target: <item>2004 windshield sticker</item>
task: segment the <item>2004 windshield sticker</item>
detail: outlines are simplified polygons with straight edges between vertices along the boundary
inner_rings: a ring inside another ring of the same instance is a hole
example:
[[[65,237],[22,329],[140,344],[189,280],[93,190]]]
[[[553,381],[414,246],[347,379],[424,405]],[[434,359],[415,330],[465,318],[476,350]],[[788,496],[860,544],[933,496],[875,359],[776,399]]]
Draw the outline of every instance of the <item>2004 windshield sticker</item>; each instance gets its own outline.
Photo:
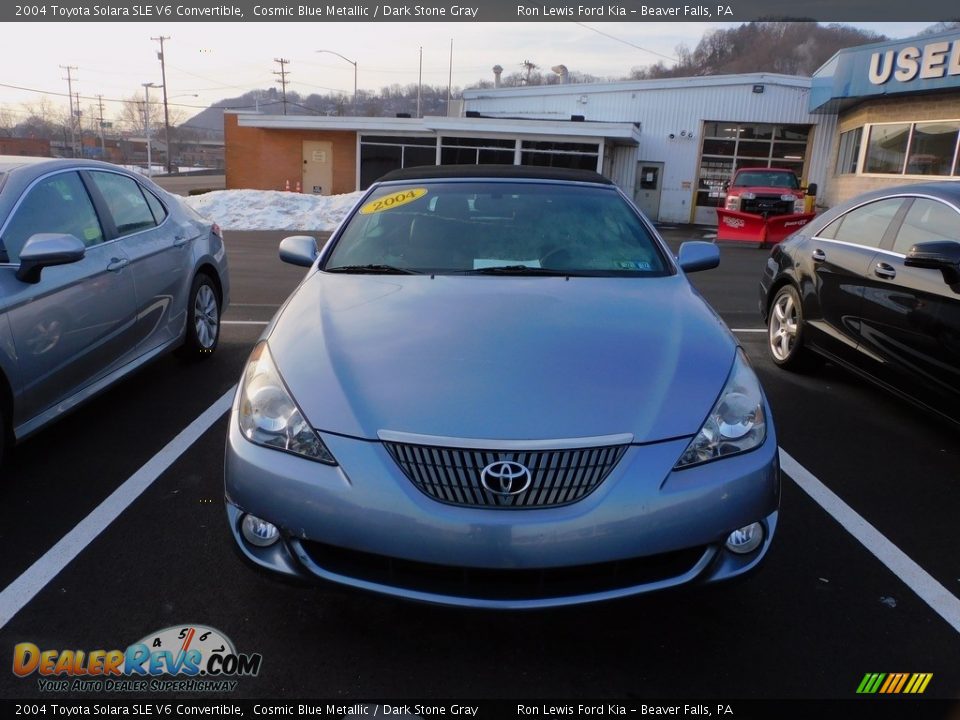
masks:
[[[428,190],[425,188],[412,188],[414,189],[404,190],[389,194],[370,201],[363,205],[359,211],[360,214],[372,214],[390,210],[417,200],[427,194]]]

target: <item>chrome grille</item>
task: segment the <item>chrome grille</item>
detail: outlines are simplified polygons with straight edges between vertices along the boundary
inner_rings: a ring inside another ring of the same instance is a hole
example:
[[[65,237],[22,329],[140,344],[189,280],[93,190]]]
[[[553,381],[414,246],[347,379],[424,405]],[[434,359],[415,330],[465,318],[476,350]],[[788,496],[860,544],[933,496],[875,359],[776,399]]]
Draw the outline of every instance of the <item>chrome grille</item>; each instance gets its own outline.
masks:
[[[511,451],[442,447],[393,442],[383,442],[386,448],[404,473],[418,489],[438,501],[454,505],[499,508],[535,508],[565,505],[582,499],[600,485],[624,454],[628,445],[614,445],[599,447],[526,451]],[[531,483],[527,489],[512,495],[491,492],[481,482],[481,473],[486,466],[499,461],[510,461],[522,464],[531,472]]]

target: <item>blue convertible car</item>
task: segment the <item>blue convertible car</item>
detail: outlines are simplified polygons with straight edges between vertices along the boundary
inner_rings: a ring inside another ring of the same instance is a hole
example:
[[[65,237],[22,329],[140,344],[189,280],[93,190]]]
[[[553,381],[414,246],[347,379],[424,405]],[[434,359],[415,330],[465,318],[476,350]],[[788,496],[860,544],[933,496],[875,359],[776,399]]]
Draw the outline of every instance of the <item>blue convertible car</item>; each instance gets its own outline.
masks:
[[[718,265],[718,249],[709,243],[684,243],[675,259],[647,220],[610,181],[593,172],[524,167],[475,166],[412,168],[389,174],[373,185],[321,251],[309,236],[288,237],[279,246],[282,259],[311,268],[256,345],[242,376],[229,423],[225,473],[227,516],[236,542],[247,559],[270,570],[428,602],[491,608],[534,608],[603,600],[684,584],[727,579],[755,568],[768,550],[776,526],[780,485],[775,431],[764,393],[736,340],[684,275]]]

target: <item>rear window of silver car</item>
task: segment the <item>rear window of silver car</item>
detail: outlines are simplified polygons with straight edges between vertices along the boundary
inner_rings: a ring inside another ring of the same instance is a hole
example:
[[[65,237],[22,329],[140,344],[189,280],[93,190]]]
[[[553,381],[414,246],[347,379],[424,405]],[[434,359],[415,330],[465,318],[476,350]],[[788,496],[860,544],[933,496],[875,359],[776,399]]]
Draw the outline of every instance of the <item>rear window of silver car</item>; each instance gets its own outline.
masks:
[[[341,233],[325,266],[326,270],[355,266],[384,266],[416,271],[471,273],[501,267],[541,269],[589,275],[618,275],[659,276],[673,272],[658,244],[633,208],[613,188],[549,182],[412,182],[405,184],[389,184],[376,189],[360,206]]]

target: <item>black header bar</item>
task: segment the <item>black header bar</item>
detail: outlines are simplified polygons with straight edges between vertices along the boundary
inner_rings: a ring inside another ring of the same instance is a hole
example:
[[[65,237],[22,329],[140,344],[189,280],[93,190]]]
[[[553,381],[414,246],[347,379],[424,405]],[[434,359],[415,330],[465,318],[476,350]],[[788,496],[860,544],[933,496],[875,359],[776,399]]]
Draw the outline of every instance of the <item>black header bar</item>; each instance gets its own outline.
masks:
[[[146,4],[115,0],[64,0],[60,2],[32,2],[4,4],[0,8],[0,22],[223,22],[516,22],[623,22],[692,21],[699,22],[773,20],[812,20],[823,22],[942,21],[960,15],[953,0],[913,0],[906,2],[867,0],[743,0],[674,2],[670,0],[614,0],[610,3],[591,0],[481,0],[301,0],[297,2],[285,0],[204,0],[170,1]]]

